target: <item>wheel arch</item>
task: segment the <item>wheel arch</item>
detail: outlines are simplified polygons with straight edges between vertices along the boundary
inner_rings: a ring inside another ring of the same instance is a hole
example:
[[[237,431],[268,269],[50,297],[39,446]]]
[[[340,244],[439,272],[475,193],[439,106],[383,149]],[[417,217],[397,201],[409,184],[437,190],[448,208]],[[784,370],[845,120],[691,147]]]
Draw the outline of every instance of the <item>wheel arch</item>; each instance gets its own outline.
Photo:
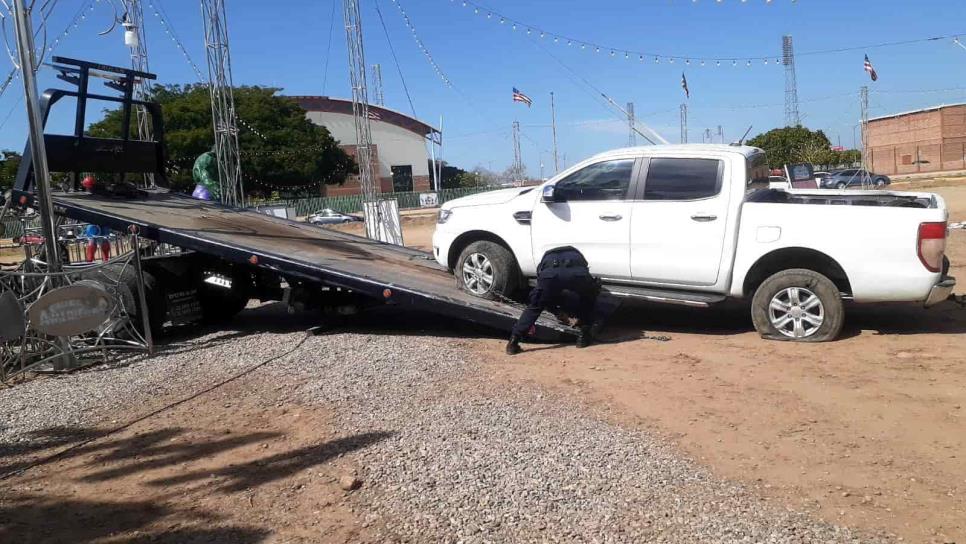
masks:
[[[813,249],[800,247],[788,247],[775,250],[760,257],[748,271],[745,276],[742,289],[742,296],[747,297],[752,296],[759,286],[770,276],[783,270],[792,269],[807,269],[824,275],[829,278],[844,295],[852,296],[852,289],[848,276],[841,265],[833,258],[822,252]]]
[[[455,268],[460,255],[467,246],[478,241],[489,241],[501,245],[510,252],[510,254],[515,256],[511,246],[501,237],[489,231],[477,230],[472,230],[459,235],[450,246],[447,256],[447,267],[451,270]]]

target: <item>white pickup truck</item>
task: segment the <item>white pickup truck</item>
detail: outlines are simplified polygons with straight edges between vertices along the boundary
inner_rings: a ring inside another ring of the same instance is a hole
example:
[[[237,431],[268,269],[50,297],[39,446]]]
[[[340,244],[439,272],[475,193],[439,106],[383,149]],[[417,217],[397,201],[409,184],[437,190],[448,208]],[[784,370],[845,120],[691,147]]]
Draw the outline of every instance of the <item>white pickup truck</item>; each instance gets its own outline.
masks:
[[[768,171],[764,152],[754,147],[694,144],[628,148],[602,153],[565,170],[540,186],[493,191],[450,201],[441,206],[433,239],[435,259],[454,272],[462,288],[482,298],[514,297],[533,275],[544,252],[566,244],[578,248],[612,295],[705,307],[729,298],[750,299],[754,327],[766,338],[802,341],[828,341],[838,336],[844,321],[843,299],[859,302],[910,301],[930,306],[948,298],[955,285],[945,257],[948,211],[940,195],[913,192],[768,189]]]

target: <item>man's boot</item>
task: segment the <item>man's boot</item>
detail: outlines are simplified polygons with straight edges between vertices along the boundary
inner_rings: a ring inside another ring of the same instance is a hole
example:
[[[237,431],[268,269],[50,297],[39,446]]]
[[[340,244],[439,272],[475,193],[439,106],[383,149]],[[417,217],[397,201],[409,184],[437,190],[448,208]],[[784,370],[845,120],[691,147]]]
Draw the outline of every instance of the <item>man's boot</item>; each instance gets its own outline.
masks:
[[[523,351],[519,343],[520,339],[516,336],[512,336],[506,346],[505,350],[508,355],[515,355],[520,353]]]
[[[576,348],[585,348],[592,344],[593,338],[593,329],[592,325],[583,325],[579,327],[579,331],[576,342]]]

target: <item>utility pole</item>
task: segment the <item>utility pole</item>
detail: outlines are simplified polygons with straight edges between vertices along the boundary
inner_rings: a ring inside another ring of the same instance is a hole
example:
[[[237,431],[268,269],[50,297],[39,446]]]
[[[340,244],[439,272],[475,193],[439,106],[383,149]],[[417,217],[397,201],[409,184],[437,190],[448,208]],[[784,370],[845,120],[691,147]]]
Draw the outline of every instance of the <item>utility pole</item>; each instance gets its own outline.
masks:
[[[514,121],[512,126],[513,144],[514,157],[512,170],[514,177],[515,175],[522,186],[523,179],[523,168],[521,151],[520,146],[520,125],[518,121]]]
[[[786,126],[794,127],[801,124],[797,91],[797,86],[792,35],[785,35],[783,38],[783,64],[785,67],[785,118]]]
[[[632,147],[636,146],[636,136],[635,127],[636,123],[634,109],[634,102],[627,102],[627,116],[629,127],[628,147]]]
[[[552,121],[552,134],[553,150],[554,172],[555,174],[559,173],[558,150],[557,143],[555,111],[554,98],[554,93],[550,91],[550,98]]]
[[[723,144],[725,143],[724,138],[723,130],[721,124],[717,125],[717,134],[720,139],[721,143]]]
[[[45,258],[48,272],[58,272],[62,269],[56,241],[56,230],[53,213],[53,207],[50,191],[50,180],[43,128],[43,121],[41,112],[35,72],[37,64],[35,54],[34,34],[31,22],[31,14],[25,5],[25,0],[14,0],[15,29],[21,77],[23,84],[29,127],[29,138],[33,168],[38,199],[37,205],[41,219],[44,238]]]
[[[860,90],[861,131],[861,160],[862,168],[866,173],[869,171],[868,154],[868,86],[862,86]],[[865,185],[868,179],[863,179],[861,184]],[[867,173],[864,178],[868,177]]]
[[[381,65],[375,63],[372,67],[372,73],[374,93],[374,100],[376,105],[384,106],[383,83],[382,84]]]
[[[706,128],[704,132],[703,139],[703,143],[711,143],[713,142],[712,133],[710,128]]]
[[[224,0],[201,0],[201,7],[204,25],[209,81],[209,89],[215,145],[214,149],[218,168],[222,204],[233,207],[244,206],[245,198],[242,182],[237,120],[233,95],[233,87],[227,22],[224,4]]]
[[[684,144],[688,143],[688,121],[687,117],[688,113],[687,106],[686,104],[682,103],[680,107],[680,143]]]

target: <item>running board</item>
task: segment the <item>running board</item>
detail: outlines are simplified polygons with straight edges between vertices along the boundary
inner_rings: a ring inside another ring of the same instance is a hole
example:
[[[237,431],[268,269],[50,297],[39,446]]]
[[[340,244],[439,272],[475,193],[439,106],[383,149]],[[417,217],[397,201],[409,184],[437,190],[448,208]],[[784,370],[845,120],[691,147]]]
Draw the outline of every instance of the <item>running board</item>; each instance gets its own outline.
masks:
[[[694,307],[709,307],[726,299],[723,295],[655,289],[623,285],[609,285],[605,284],[602,288],[604,292],[616,297],[640,299],[654,302],[689,306]]]

